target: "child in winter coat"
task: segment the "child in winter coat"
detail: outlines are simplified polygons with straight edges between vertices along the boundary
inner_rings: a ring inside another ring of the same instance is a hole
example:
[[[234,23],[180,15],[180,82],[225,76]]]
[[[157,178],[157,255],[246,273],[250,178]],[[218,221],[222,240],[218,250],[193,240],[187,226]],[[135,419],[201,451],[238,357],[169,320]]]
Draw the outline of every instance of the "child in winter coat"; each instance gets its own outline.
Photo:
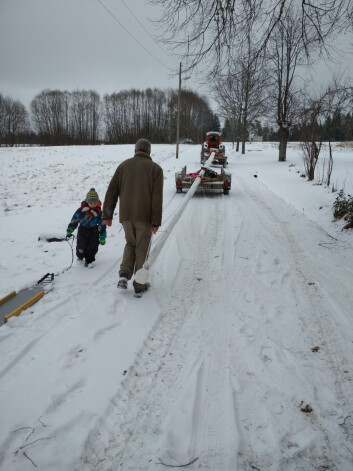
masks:
[[[72,217],[72,219],[67,228],[67,232],[66,239],[70,238],[79,224],[77,239],[76,254],[79,260],[85,259],[85,266],[88,267],[91,263],[95,261],[95,255],[97,254],[99,245],[104,245],[106,241],[106,226],[103,222],[101,215],[102,214],[100,201],[97,193],[94,188],[91,188],[85,199]]]

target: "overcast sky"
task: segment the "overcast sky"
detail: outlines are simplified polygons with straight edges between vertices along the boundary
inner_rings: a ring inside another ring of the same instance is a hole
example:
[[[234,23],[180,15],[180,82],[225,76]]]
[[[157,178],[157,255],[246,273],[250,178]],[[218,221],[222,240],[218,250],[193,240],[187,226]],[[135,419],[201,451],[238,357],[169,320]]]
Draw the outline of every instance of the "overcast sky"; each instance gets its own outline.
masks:
[[[0,93],[21,101],[27,106],[37,93],[46,88],[63,90],[86,89],[93,89],[101,94],[133,88],[144,89],[148,87],[167,88],[178,88],[178,76],[171,76],[173,71],[178,70],[179,59],[173,57],[158,46],[136,21],[135,16],[153,37],[154,32],[153,25],[148,19],[156,16],[156,9],[146,4],[144,0],[91,0],[0,0]],[[135,37],[139,44],[125,31],[118,21]],[[111,15],[101,4],[105,4]]]
[[[142,90],[148,88],[178,88],[178,76],[172,74],[179,68],[179,58],[167,53],[165,46],[158,46],[151,38],[155,32],[153,25],[149,19],[157,18],[159,12],[144,0],[0,0],[0,94],[19,100],[28,107],[35,95],[46,88],[72,91],[76,89],[95,90],[100,94],[116,92],[126,89],[136,88]],[[352,56],[352,36],[339,44],[344,46],[344,56],[331,68],[353,75]],[[184,86],[206,93],[206,87],[199,88],[197,77],[193,76],[188,82],[184,82]],[[316,78],[313,74],[313,81],[331,75],[331,71],[321,65]],[[133,39],[123,27],[125,27],[138,42]],[[139,22],[143,24],[148,33],[142,28]]]

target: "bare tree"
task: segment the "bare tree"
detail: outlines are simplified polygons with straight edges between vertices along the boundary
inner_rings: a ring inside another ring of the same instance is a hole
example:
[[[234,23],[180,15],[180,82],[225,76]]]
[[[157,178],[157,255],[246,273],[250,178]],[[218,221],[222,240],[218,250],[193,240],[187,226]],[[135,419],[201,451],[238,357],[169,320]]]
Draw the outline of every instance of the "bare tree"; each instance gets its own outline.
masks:
[[[248,134],[248,125],[265,114],[267,107],[267,90],[268,77],[265,68],[256,67],[256,62],[243,60],[240,59],[236,61],[236,70],[224,77],[218,76],[215,81],[213,89],[221,110],[222,117],[233,123],[234,136],[237,141],[237,152],[239,149],[239,140],[242,144],[242,154],[245,154],[245,145]]]
[[[307,177],[310,182],[315,178],[315,170],[322,146],[323,136],[320,132],[319,121],[326,121],[342,111],[352,109],[353,103],[353,87],[349,85],[341,85],[336,77],[330,85],[315,98],[308,98],[307,104],[303,110],[302,120],[301,124],[302,130],[302,147],[304,164]],[[329,161],[326,180],[327,187],[330,185],[333,165],[333,153],[330,135],[328,140],[329,156]]]
[[[75,91],[71,93],[70,102],[70,135],[76,144],[91,144],[93,145],[97,143],[99,138],[100,112],[100,98],[97,92],[92,90],[88,91],[82,90],[80,91]]]
[[[89,121],[90,141],[92,144],[96,144],[98,142],[101,129],[100,130],[101,122],[101,100],[99,95],[96,91],[90,90],[89,93],[89,101],[88,105],[89,109]]]
[[[196,142],[198,142],[201,135],[201,142],[203,142],[205,132],[213,130],[214,122],[214,116],[207,100],[191,90],[182,90],[180,100],[180,136],[186,138],[190,138]],[[176,129],[177,109],[177,94],[175,93],[172,104],[173,108],[173,117],[174,129]]]
[[[351,0],[317,0],[313,2],[302,0],[278,0],[274,2],[270,0],[151,0],[152,4],[163,6],[163,12],[158,23],[162,25],[163,32],[161,38],[165,43],[176,50],[188,62],[188,67],[192,68],[207,60],[207,66],[212,63],[212,73],[232,60],[235,44],[241,44],[243,27],[251,20],[257,32],[254,42],[255,48],[259,53],[265,49],[267,44],[278,24],[284,17],[287,10],[291,7],[298,12],[300,21],[299,30],[304,48],[310,50],[313,28],[316,33],[317,40],[324,49],[328,47],[327,37],[334,31],[339,32],[352,26],[350,20],[353,8]]]
[[[0,143],[2,143],[4,139],[5,133],[5,121],[6,123],[5,116],[5,99],[1,93],[0,95]]]
[[[278,161],[286,161],[286,155],[287,145],[289,138],[290,128],[295,122],[299,107],[297,96],[299,92],[299,88],[295,81],[298,66],[304,64],[308,59],[309,47],[311,54],[318,45],[314,31],[311,35],[311,41],[310,46],[303,42],[301,27],[302,18],[298,12],[291,8],[288,9],[283,17],[277,24],[268,43],[267,52],[271,82],[271,106],[273,114],[279,128],[279,152]],[[309,35],[309,27],[306,31],[307,39]]]
[[[242,77],[244,84],[251,81],[251,75],[257,67],[258,62],[265,52],[271,63],[273,86],[273,101],[276,105],[275,113],[280,135],[279,160],[285,161],[290,127],[293,123],[294,114],[297,106],[294,79],[298,64],[305,59],[309,60],[314,52],[325,52],[328,56],[330,49],[330,38],[334,34],[352,27],[351,22],[353,5],[351,0],[318,0],[314,2],[303,0],[278,0],[274,2],[270,0],[152,0],[152,4],[163,5],[163,13],[160,19],[163,31],[161,35],[162,40],[182,56],[185,62],[183,70],[189,70],[197,66],[206,68],[206,80],[210,81],[226,70],[234,74],[236,60],[242,50],[241,58],[247,58],[243,64]],[[233,106],[231,110],[239,115],[241,108],[242,112],[240,126],[243,144],[247,126],[248,98],[249,85],[244,87],[242,100],[243,106]],[[249,41],[251,37],[250,55],[244,54],[244,47]],[[239,66],[236,74],[240,75]]]
[[[265,111],[267,94],[266,89],[268,82],[268,76],[266,73],[266,66],[262,59],[258,54],[254,42],[256,22],[248,5],[244,3],[244,7],[248,12],[248,20],[242,29],[243,31],[242,42],[233,58],[232,63],[229,63],[227,76],[223,77],[218,74],[216,76],[214,89],[221,106],[226,119],[233,119],[236,128],[242,144],[242,153],[245,154],[245,144],[248,132],[248,124],[263,115]],[[238,149],[238,143],[239,139],[237,139],[237,151]]]
[[[103,99],[103,112],[107,141],[112,143],[135,142],[142,134],[154,142],[175,142],[176,135],[178,91],[172,90],[163,91],[156,89],[148,89],[144,91],[132,90],[124,91],[110,95],[105,95]],[[202,128],[207,126],[213,119],[213,113],[206,100],[190,90],[181,90],[181,96],[180,129],[183,137],[188,137],[194,140],[199,140]]]
[[[99,138],[101,105],[98,93],[92,90],[86,91],[85,90],[72,92],[56,90],[44,90],[33,99],[30,106],[33,124],[43,144],[50,145],[87,144],[96,144]]]
[[[35,128],[45,144],[52,145],[64,145],[70,143],[70,121],[69,117],[70,99],[70,93],[66,91],[54,90],[44,90],[33,99],[30,106],[31,110],[32,120]]]
[[[9,97],[3,97],[0,93],[0,142],[12,146],[18,141],[19,135],[29,131],[29,118],[28,113],[24,105],[20,102]]]

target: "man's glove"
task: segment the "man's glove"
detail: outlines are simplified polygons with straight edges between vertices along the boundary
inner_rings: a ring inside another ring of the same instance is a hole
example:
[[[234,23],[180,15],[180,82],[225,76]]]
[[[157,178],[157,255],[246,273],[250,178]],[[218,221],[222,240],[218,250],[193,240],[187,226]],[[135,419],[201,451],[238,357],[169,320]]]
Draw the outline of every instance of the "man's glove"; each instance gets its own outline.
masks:
[[[73,233],[73,229],[70,227],[68,227],[66,233],[66,240],[67,240],[72,237]]]
[[[103,233],[99,235],[99,244],[101,245],[105,245],[106,241],[106,233]]]

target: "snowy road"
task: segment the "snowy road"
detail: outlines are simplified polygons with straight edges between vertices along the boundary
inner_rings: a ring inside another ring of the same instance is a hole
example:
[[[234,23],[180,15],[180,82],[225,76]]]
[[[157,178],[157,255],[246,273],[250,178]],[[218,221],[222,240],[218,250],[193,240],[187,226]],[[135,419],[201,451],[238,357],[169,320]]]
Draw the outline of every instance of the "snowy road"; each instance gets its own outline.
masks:
[[[232,174],[232,189],[229,195],[199,193],[192,198],[156,261],[151,274],[152,289],[139,301],[130,292],[116,291],[116,271],[124,243],[117,224],[93,271],[76,266],[58,279],[54,290],[35,308],[32,316],[24,314],[0,329],[2,364],[0,369],[2,416],[6,424],[0,427],[0,469],[13,471],[42,470],[148,471],[189,465],[186,469],[225,471],[282,471],[315,470],[352,471],[353,462],[353,342],[352,245],[350,241],[336,242],[320,227],[276,195],[252,174],[247,165],[234,162],[228,167]],[[183,198],[174,191],[174,169],[196,159],[194,149],[183,151],[179,164],[164,147],[156,157],[166,173],[164,221],[171,217]],[[68,248],[61,246],[60,261]]]
[[[165,252],[172,253],[174,244],[179,255],[171,260],[165,259],[159,268],[158,285],[164,278],[163,296],[157,297],[161,315],[140,352],[129,379],[102,418],[97,429],[91,432],[88,447],[96,459],[86,456],[93,469],[154,470],[157,462],[178,466],[193,462],[194,469],[211,470],[244,470],[351,469],[353,461],[350,432],[337,424],[337,417],[348,418],[353,409],[351,358],[339,347],[342,343],[334,328],[335,319],[349,315],[351,303],[341,312],[332,312],[325,293],[330,287],[321,284],[320,269],[314,263],[317,258],[326,263],[332,285],[336,276],[327,249],[311,241],[326,241],[326,235],[260,185],[235,178],[231,197],[196,195],[187,208]],[[347,273],[351,278],[351,267],[346,266]],[[179,263],[170,274],[177,258]]]

